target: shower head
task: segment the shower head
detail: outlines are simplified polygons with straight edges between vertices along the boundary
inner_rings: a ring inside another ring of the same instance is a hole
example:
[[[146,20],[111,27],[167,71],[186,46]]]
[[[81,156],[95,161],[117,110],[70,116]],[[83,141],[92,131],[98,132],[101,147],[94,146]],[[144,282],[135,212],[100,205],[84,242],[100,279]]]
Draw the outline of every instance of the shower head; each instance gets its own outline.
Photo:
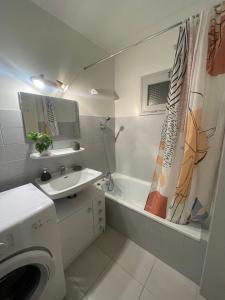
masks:
[[[116,142],[120,134],[125,128],[123,125],[121,125],[115,137],[115,142]]]

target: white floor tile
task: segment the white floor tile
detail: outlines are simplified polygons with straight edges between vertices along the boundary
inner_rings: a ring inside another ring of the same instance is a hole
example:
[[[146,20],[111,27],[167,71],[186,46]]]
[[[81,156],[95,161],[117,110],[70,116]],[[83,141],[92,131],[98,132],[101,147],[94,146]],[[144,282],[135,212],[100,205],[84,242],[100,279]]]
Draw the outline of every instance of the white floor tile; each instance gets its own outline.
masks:
[[[161,300],[195,300],[197,293],[197,285],[164,263],[157,259],[154,265],[150,276],[147,281],[146,287],[152,294],[156,296]]]
[[[126,240],[126,238],[118,232],[113,229],[109,227],[107,227],[107,228],[104,234],[103,234],[96,240],[94,244],[98,247],[111,258],[115,257],[121,247]]]
[[[115,258],[117,263],[121,265],[125,270],[126,271],[138,281],[142,284],[144,285],[152,268],[155,261],[155,257],[145,250],[130,240],[127,240],[120,249],[118,253]]]
[[[80,287],[81,290],[85,293],[88,289],[95,281],[98,277],[104,270],[109,263],[110,262],[110,258],[104,254],[101,250],[94,246],[90,246],[80,257],[79,255],[78,259],[73,262],[66,271],[66,277],[68,281],[72,282],[76,285]]]
[[[66,296],[64,300],[87,300],[86,296],[84,294],[79,288],[73,281],[72,279],[67,279],[66,277]]]
[[[196,300],[206,300],[204,297],[199,294],[198,295]]]
[[[115,263],[110,265],[106,270],[91,288],[88,292],[87,295],[88,300],[138,300],[142,289],[142,286],[127,273],[117,264]]]
[[[139,300],[160,300],[157,298],[153,295],[146,289],[144,289]]]

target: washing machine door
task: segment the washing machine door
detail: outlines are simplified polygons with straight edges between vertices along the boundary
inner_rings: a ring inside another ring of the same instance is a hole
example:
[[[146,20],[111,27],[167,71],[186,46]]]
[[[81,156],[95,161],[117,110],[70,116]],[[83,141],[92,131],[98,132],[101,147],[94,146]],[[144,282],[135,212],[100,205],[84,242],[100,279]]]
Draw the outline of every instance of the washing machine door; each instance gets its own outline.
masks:
[[[47,293],[49,284],[55,273],[55,267],[54,262],[50,254],[46,251],[35,250],[21,253],[7,259],[0,263],[0,300],[46,300]]]

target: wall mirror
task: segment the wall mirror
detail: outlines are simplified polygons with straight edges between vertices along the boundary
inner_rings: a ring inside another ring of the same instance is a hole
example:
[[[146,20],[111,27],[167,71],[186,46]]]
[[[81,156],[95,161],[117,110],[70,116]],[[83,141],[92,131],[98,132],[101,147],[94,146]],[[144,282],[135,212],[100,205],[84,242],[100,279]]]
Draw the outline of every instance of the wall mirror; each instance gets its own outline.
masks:
[[[147,75],[142,77],[141,80],[141,114],[151,114],[164,113],[166,107],[166,103],[169,90],[170,78],[170,69]]]
[[[78,103],[75,101],[52,97],[21,92],[19,92],[18,95],[19,99],[20,107],[22,113],[24,128],[25,136],[31,131],[38,132],[43,132],[47,133],[55,140],[59,139],[63,140],[68,139],[75,139],[80,138],[79,112]]]

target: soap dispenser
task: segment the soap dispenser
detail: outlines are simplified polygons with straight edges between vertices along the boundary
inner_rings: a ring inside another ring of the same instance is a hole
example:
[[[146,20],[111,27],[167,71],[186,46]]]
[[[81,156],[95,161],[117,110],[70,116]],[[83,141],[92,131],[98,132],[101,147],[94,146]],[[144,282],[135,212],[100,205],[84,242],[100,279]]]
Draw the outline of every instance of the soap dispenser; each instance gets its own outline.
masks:
[[[51,179],[51,175],[48,170],[47,168],[43,168],[43,170],[41,176],[41,181],[47,181]]]

